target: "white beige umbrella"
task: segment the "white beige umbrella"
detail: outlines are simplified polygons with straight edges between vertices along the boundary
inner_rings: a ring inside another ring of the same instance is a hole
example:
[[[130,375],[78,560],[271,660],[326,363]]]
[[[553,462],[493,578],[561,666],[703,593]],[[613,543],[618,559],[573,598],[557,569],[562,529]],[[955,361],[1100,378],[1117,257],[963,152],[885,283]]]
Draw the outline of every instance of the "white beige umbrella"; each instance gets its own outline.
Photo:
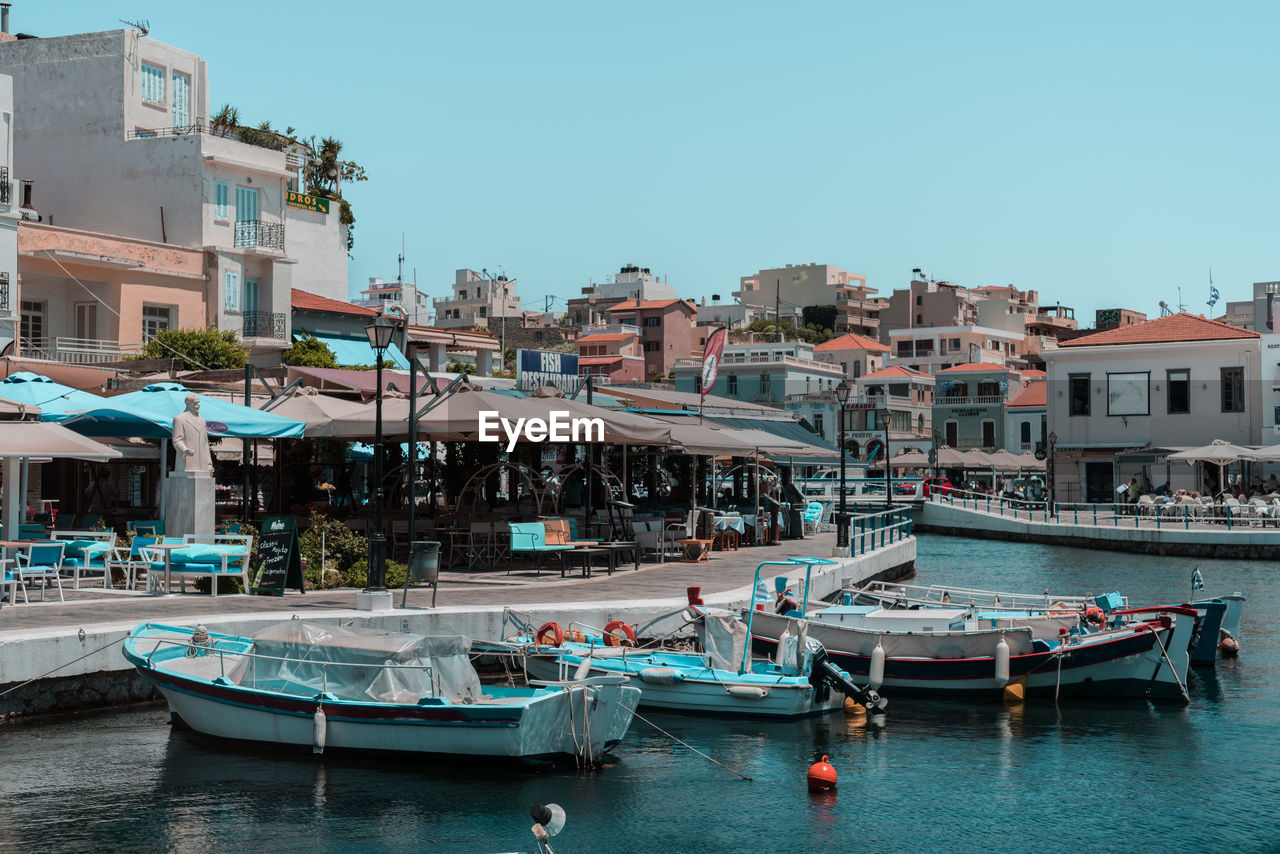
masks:
[[[1227,465],[1245,458],[1256,451],[1219,439],[1215,439],[1210,444],[1167,455],[1169,460],[1185,460],[1190,466],[1196,462],[1205,462],[1219,466],[1219,486],[1225,484],[1225,469]]]
[[[1259,461],[1280,461],[1280,445],[1273,445],[1264,447],[1250,451],[1244,456],[1248,459]]]
[[[8,536],[15,537],[20,522],[23,502],[20,493],[21,478],[17,470],[19,461],[25,458],[70,458],[101,462],[122,457],[122,452],[56,424],[47,422],[0,422],[0,458],[4,459],[5,472],[4,489],[4,530]]]
[[[375,435],[375,413],[363,403],[317,393],[309,391],[272,400],[260,408],[266,411],[304,422],[306,426],[304,438],[362,438]]]

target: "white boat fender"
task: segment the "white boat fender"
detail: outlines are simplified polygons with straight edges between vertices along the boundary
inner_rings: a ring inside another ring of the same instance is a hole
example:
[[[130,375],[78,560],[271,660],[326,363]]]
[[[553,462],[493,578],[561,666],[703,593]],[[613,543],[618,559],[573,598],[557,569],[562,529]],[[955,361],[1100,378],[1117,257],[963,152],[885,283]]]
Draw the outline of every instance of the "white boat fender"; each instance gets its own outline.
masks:
[[[327,731],[327,719],[322,707],[317,705],[317,709],[314,714],[313,723],[313,754],[323,754],[325,746]]]
[[[589,676],[592,664],[591,657],[587,656],[580,662],[575,671],[574,676],[575,681],[583,680]]]
[[[641,670],[639,675],[643,683],[655,685],[673,685],[683,681],[684,675],[673,668],[667,667],[649,667]]]
[[[997,687],[1002,688],[1010,682],[1010,648],[1005,639],[1002,632],[1001,637],[995,649],[995,680]]]
[[[728,695],[736,698],[743,699],[759,700],[767,697],[769,693],[768,689],[758,686],[740,685],[726,686],[726,691]]]
[[[872,690],[877,690],[883,685],[885,669],[885,660],[886,654],[881,642],[878,638],[877,645],[872,653],[869,668],[869,678],[868,685]]]

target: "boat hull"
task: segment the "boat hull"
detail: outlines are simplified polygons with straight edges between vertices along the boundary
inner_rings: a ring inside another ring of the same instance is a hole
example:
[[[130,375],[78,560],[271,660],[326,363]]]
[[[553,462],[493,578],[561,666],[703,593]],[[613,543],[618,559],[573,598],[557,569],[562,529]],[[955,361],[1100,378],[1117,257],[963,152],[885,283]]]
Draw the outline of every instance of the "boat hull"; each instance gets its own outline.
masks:
[[[641,673],[649,666],[664,667],[661,662],[649,663],[632,656],[626,664],[614,659],[591,660],[590,676],[625,675],[641,690],[640,707],[680,712],[753,717],[795,718],[821,714],[843,708],[844,696],[832,690],[821,692],[805,680],[797,678],[732,682],[732,686],[746,690],[731,690],[732,675],[706,669],[689,671],[682,680],[668,684],[646,681]],[[584,658],[579,654],[529,653],[525,661],[529,675],[536,679],[557,680],[573,675]]]
[[[1185,679],[1188,649],[1195,613],[1187,611],[1184,620],[1171,621],[1169,628],[1110,633],[1108,639],[1069,646],[1061,657],[1051,650],[1010,656],[1010,682],[1025,682],[1028,697],[1132,697],[1185,700],[1179,681]],[[1005,684],[996,679],[994,656],[966,658],[886,658],[880,692],[885,695],[910,694],[1000,697]],[[844,626],[825,625],[817,620],[808,622],[808,636],[822,643],[831,659],[857,679],[869,679],[871,655],[860,652],[870,643],[873,648],[877,635]],[[770,655],[776,652],[778,638],[786,631],[797,632],[796,618],[757,612],[752,624],[752,645],[755,652]],[[1172,670],[1156,642],[1157,632],[1173,663]],[[937,633],[940,641],[946,641],[946,633]]]

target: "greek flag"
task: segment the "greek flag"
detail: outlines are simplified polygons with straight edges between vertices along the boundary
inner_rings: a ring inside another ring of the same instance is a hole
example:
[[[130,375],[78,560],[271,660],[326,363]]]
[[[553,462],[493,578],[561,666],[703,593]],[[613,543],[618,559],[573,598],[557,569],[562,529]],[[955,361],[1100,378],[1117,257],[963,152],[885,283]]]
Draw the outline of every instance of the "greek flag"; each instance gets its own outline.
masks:
[[[1207,304],[1211,309],[1220,298],[1220,294],[1217,288],[1211,284],[1210,289],[1210,296],[1207,302]]]
[[[1201,573],[1198,567],[1193,570],[1192,583],[1193,591],[1199,591],[1204,590],[1204,581]]]

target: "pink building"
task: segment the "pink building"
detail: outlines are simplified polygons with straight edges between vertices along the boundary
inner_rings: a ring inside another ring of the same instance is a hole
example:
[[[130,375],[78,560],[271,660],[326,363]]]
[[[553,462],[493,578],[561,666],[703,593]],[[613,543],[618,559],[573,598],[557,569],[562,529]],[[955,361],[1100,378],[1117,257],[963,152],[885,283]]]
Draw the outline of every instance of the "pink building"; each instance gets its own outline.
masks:
[[[645,361],[641,354],[640,337],[635,333],[599,333],[582,336],[578,339],[579,371],[581,376],[593,375],[611,383],[645,380]]]
[[[665,377],[671,372],[677,359],[695,356],[695,343],[697,339],[695,332],[696,305],[689,300],[672,299],[668,300],[628,300],[607,309],[612,321],[640,327],[641,354],[644,360],[645,379]]]

